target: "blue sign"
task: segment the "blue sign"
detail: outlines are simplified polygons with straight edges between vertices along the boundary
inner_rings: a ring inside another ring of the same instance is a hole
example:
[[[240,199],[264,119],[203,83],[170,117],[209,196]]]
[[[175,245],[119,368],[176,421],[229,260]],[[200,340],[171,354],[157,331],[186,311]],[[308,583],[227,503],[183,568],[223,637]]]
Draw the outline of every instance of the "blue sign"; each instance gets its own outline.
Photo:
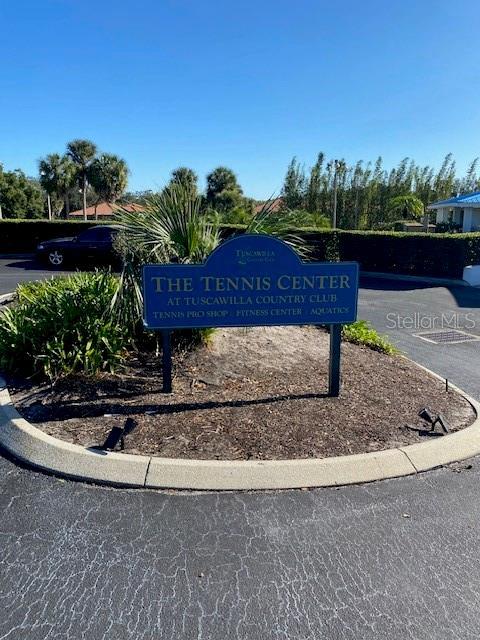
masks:
[[[358,263],[329,263],[303,262],[292,248],[274,237],[257,234],[236,236],[223,243],[211,253],[205,263],[199,265],[181,264],[159,264],[145,265],[143,273],[144,323],[146,328],[159,329],[279,325],[334,324],[350,323],[356,320],[358,291]]]

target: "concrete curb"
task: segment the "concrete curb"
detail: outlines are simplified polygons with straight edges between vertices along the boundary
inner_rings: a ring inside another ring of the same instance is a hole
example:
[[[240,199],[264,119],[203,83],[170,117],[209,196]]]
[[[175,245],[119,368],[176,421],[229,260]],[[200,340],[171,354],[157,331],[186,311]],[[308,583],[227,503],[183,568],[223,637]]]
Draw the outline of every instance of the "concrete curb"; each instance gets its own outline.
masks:
[[[360,277],[366,277],[397,281],[403,281],[415,283],[425,283],[440,286],[454,286],[473,287],[469,283],[462,279],[444,278],[440,278],[424,276],[417,276],[397,274],[385,272],[380,272],[360,271]]]
[[[273,461],[218,461],[174,459],[98,451],[61,441],[46,434],[23,419],[14,407],[4,380],[0,377],[0,445],[16,458],[38,468],[63,476],[117,486],[160,489],[221,490],[260,490],[336,486],[361,483],[414,474],[475,456],[480,454],[480,404],[453,385],[449,386],[465,397],[473,407],[477,417],[472,425],[458,432],[427,442],[377,452],[320,459],[308,459]],[[437,374],[420,367],[436,377],[442,379]]]
[[[86,448],[59,440],[41,431],[22,418],[13,406],[4,380],[0,377],[0,445],[15,457],[35,467],[49,471],[57,475],[121,486],[144,486],[150,458],[144,456],[124,455],[113,452],[106,453],[102,451]]]
[[[8,303],[12,301],[15,297],[15,293],[13,292],[9,293],[3,294],[0,295],[0,306]]]

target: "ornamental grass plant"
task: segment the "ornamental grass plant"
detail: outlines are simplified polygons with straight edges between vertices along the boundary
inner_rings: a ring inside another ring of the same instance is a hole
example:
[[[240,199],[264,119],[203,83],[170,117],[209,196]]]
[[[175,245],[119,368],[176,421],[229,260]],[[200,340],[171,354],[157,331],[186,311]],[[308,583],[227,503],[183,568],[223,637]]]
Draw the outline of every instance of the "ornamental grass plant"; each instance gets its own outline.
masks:
[[[111,312],[111,301],[117,288],[117,277],[107,272],[79,273],[66,277],[57,277],[46,281],[21,284],[16,289],[17,300],[14,305],[0,313],[0,368],[10,373],[30,377],[45,377],[53,383],[61,377],[74,373],[96,374],[103,371],[113,372],[123,363],[131,337],[127,328],[117,322]]]

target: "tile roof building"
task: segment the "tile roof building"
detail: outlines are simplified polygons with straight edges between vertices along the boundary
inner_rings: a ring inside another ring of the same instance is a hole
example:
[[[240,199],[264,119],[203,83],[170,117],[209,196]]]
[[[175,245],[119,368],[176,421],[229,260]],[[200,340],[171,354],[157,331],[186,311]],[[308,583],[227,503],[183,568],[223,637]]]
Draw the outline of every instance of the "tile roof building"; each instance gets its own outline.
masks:
[[[136,211],[140,212],[144,210],[142,206],[136,203],[128,203],[126,204],[101,202],[97,205],[89,206],[86,210],[87,218],[94,219],[111,219],[114,215],[114,209],[117,207],[121,207],[128,211]],[[84,215],[83,212],[83,208],[70,213],[68,218],[77,218],[82,219]]]
[[[257,203],[254,208],[254,215],[262,211],[263,207],[269,202],[269,210],[273,212],[279,211],[281,209],[283,202],[283,198],[279,197],[270,201],[262,201]]]

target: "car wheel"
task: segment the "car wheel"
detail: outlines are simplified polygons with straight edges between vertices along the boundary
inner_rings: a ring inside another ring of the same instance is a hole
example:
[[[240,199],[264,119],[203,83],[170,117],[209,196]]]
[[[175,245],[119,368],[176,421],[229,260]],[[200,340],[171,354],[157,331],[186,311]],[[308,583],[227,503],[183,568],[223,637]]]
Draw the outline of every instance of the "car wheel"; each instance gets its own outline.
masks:
[[[57,250],[53,250],[55,251],[51,251],[48,255],[48,260],[51,265],[57,267],[61,265],[64,261],[64,257],[63,253]]]

